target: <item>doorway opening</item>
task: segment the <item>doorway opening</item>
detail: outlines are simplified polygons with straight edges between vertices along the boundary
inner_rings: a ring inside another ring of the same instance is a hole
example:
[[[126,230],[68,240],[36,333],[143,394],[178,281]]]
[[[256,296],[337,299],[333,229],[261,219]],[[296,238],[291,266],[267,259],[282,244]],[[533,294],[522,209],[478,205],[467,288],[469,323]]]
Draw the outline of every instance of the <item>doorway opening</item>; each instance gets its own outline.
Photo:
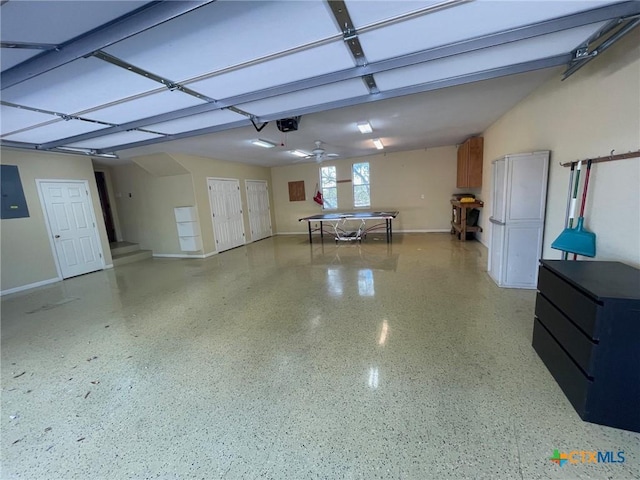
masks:
[[[116,237],[115,226],[108,194],[106,180],[104,172],[95,171],[95,176],[104,222],[109,243],[112,243],[116,242]]]

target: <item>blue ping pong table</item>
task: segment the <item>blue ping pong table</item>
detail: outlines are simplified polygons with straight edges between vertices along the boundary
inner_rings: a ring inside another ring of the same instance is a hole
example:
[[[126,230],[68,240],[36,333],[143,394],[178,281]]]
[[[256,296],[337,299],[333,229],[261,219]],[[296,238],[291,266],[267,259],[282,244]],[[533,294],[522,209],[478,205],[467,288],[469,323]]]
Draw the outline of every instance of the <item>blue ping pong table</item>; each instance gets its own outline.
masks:
[[[356,212],[333,213],[319,214],[301,218],[298,221],[308,221],[309,242],[312,243],[312,233],[316,231],[320,232],[321,239],[324,239],[324,223],[330,223],[333,229],[327,232],[334,235],[336,242],[343,240],[344,241],[361,240],[368,233],[375,230],[380,230],[384,227],[388,244],[392,239],[392,221],[396,218],[399,213],[398,211],[358,211]],[[349,231],[345,229],[347,221],[361,221],[356,231]],[[384,220],[384,223],[378,223],[368,226],[365,223],[366,220]],[[312,222],[319,222],[319,228],[312,228]]]

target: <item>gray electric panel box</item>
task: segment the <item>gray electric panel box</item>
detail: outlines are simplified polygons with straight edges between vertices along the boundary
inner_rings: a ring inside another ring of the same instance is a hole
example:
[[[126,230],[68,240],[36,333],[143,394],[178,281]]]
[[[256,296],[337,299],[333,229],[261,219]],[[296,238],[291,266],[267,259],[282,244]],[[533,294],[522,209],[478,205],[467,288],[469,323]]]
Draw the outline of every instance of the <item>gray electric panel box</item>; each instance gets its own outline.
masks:
[[[29,213],[18,169],[16,165],[1,165],[0,176],[1,214],[0,218],[4,219],[21,218],[29,217]]]

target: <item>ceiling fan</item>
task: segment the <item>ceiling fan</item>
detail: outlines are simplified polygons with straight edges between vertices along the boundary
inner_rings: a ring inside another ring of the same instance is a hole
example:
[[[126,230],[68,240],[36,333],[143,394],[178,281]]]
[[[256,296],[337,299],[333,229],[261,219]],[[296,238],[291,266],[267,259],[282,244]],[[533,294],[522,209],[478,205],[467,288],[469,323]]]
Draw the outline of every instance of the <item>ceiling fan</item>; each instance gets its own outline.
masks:
[[[317,140],[315,143],[315,147],[312,151],[311,155],[304,157],[308,159],[313,158],[318,164],[325,160],[329,158],[334,158],[340,155],[333,153],[327,153],[325,149],[322,146],[323,141]]]

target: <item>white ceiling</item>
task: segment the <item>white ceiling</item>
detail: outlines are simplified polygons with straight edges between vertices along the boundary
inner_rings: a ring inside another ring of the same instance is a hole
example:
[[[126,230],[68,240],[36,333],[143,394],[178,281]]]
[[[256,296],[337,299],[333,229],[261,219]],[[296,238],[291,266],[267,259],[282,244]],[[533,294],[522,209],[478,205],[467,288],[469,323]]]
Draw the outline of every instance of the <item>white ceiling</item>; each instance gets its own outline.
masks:
[[[316,140],[323,140],[326,151],[347,159],[377,153],[371,139],[380,138],[389,152],[456,144],[483,130],[547,79],[561,79],[563,68],[576,64],[574,52],[616,21],[640,14],[640,2],[592,1],[512,1],[484,0],[404,1],[350,0],[262,1],[228,0],[193,2],[91,1],[39,1],[11,0],[1,3],[2,76],[1,141],[3,146],[54,151],[70,148],[92,156],[116,153],[121,159],[99,160],[113,164],[126,162],[132,157],[157,152],[178,152],[266,166],[287,165],[297,160],[289,152],[296,148],[310,153]],[[298,132],[278,132],[275,120],[301,115]],[[374,133],[361,135],[355,123],[367,120],[373,125]],[[279,145],[267,150],[250,143],[259,137]],[[250,120],[258,126],[267,124],[259,133]]]

